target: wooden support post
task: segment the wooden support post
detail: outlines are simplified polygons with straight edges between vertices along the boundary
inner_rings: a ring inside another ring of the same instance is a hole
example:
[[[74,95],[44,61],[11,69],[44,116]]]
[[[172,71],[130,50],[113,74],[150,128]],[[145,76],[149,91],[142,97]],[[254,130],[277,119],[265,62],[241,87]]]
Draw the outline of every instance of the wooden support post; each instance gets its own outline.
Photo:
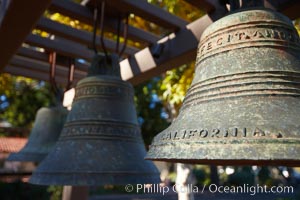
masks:
[[[63,195],[62,200],[88,200],[88,187],[86,186],[64,186],[63,191]]]

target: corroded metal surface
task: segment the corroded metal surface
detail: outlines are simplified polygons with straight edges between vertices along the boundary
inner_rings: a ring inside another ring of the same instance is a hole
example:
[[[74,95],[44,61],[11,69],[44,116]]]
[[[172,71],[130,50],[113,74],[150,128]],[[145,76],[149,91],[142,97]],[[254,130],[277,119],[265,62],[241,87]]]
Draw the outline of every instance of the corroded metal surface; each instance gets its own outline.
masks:
[[[20,152],[16,153],[12,153],[7,159],[9,161],[24,161],[41,162],[47,155],[54,146],[59,137],[68,113],[67,109],[65,109],[62,105],[58,106],[49,108],[45,107],[39,109],[37,113],[33,128],[30,134],[28,141],[24,147]]]
[[[94,60],[91,69],[95,65],[101,65],[102,70],[90,70],[89,76],[79,81],[76,87],[76,92],[73,104],[56,147],[40,165],[34,173],[30,180],[30,183],[46,185],[97,185],[114,184],[118,185],[132,183],[155,183],[159,182],[159,175],[158,171],[152,162],[144,160],[146,152],[138,124],[133,97],[133,88],[129,83],[122,81],[118,69],[118,62],[113,62],[116,58],[112,57],[112,63],[117,66],[108,67],[105,57],[99,55]],[[102,75],[93,75],[94,73]]]
[[[175,162],[232,165],[250,164],[255,165],[300,165],[300,42],[299,37],[290,20],[281,14],[265,9],[255,9],[232,14],[221,19],[210,26],[202,35],[198,49],[194,79],[184,101],[178,117],[168,128],[155,137],[146,158],[153,160],[161,160]]]

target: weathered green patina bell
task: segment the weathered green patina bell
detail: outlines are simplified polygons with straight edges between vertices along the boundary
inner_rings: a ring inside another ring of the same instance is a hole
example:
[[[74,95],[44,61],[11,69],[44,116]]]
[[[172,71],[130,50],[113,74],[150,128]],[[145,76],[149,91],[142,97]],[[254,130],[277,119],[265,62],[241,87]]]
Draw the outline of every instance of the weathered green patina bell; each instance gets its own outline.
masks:
[[[246,164],[255,165],[300,165],[300,42],[298,34],[290,20],[281,14],[267,9],[249,9],[231,14],[217,21],[207,28],[201,37],[198,48],[194,80],[185,98],[178,117],[174,121],[171,126],[156,136],[153,141],[147,156],[148,159],[175,162],[232,165],[242,165]]]
[[[41,162],[47,155],[54,146],[59,137],[60,133],[62,129],[68,113],[68,110],[61,105],[53,107],[43,107],[38,110],[32,131],[31,132],[28,141],[24,147],[20,152],[10,154],[7,160],[10,161],[22,161]]]
[[[155,183],[159,182],[159,175],[158,171],[152,162],[144,160],[146,153],[145,148],[138,124],[133,97],[134,93],[131,85],[120,78],[120,70],[118,57],[114,55],[108,57],[96,55],[90,68],[88,77],[85,78],[78,82],[72,107],[60,137],[54,149],[37,168],[29,182],[34,184],[49,185],[98,185],[113,184],[118,185],[132,183]]]

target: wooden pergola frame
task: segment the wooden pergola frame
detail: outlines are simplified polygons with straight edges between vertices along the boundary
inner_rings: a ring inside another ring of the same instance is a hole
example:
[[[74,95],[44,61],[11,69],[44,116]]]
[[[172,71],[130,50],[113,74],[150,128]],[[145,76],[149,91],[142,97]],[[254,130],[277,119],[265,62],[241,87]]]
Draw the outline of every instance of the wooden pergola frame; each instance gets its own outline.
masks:
[[[43,17],[45,10],[57,12],[90,25],[93,25],[93,11],[90,7],[65,0],[28,0],[24,1],[14,0],[4,0],[5,6],[0,7],[3,10],[0,13],[0,30],[0,71],[33,78],[48,81],[49,77],[49,66],[48,61],[49,53],[54,51],[58,54],[56,79],[59,84],[67,84],[68,68],[68,58],[84,59],[86,62],[75,61],[75,65],[74,84],[86,75],[87,68],[94,54],[90,47],[91,45],[92,33],[67,26]],[[225,15],[227,11],[225,5],[220,5],[218,0],[184,0],[200,9],[206,10],[207,14],[191,23],[188,23],[184,20],[160,8],[148,3],[146,0],[108,0],[107,5],[111,8],[115,8],[116,12],[125,13],[132,13],[165,29],[169,30],[170,34],[164,37],[161,37],[150,32],[130,25],[128,27],[128,38],[134,41],[141,42],[145,46],[141,49],[132,46],[128,46],[123,54],[127,57],[120,62],[121,68],[122,78],[134,84],[138,84],[162,73],[169,69],[174,68],[191,61],[195,59],[197,46],[202,33],[212,22]],[[294,0],[266,0],[264,6],[277,10],[292,19],[300,17],[300,1]],[[105,21],[105,29],[116,33],[118,20],[114,17],[106,16]],[[55,35],[55,39],[41,37],[30,32],[35,28],[48,32],[53,35]],[[116,42],[104,37],[104,42],[108,50],[114,50]],[[158,56],[153,56],[152,47],[159,45],[163,47],[163,52]],[[33,46],[45,49],[43,53],[27,46]],[[100,42],[96,42],[97,47],[100,47]],[[121,24],[121,31],[125,25]]]

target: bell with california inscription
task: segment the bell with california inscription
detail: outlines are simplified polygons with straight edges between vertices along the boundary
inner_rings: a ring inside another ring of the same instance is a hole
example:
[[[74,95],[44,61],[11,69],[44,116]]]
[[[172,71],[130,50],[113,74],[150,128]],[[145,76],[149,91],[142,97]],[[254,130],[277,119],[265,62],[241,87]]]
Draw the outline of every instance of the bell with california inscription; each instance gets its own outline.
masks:
[[[47,185],[97,185],[114,184],[116,185],[142,183],[159,183],[159,175],[158,171],[152,162],[144,160],[146,151],[137,121],[137,119],[133,97],[134,94],[132,86],[128,83],[121,80],[120,74],[119,61],[117,56],[113,54],[108,57],[100,55],[96,55],[89,70],[89,76],[78,82],[72,107],[59,139],[54,149],[43,161],[34,172],[29,182],[34,184]]]
[[[68,113],[68,110],[61,105],[53,107],[43,107],[38,110],[34,124],[29,137],[28,141],[22,150],[16,153],[11,153],[7,159],[9,161],[21,161],[40,162],[44,159],[54,146],[59,137],[60,133],[62,129]]]
[[[188,91],[178,116],[170,126],[155,137],[147,155],[147,159],[174,162],[226,165],[285,165],[296,166],[300,164],[300,42],[298,34],[290,20],[281,14],[265,8],[253,8],[230,14],[215,22],[205,30],[201,38],[198,48],[194,81]]]

